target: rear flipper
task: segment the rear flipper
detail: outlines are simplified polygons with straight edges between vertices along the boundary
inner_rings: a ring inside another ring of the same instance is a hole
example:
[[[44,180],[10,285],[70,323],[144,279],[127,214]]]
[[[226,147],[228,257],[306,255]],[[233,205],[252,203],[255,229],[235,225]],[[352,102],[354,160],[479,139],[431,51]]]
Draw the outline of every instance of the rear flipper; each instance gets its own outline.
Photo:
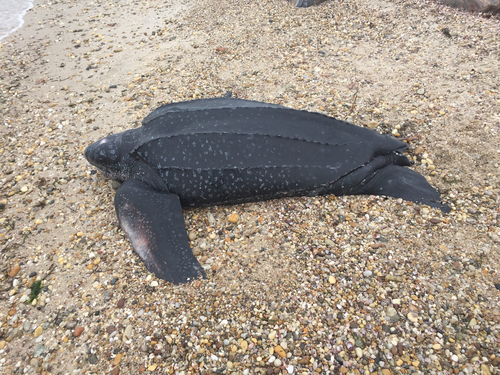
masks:
[[[441,198],[439,192],[432,187],[422,175],[408,168],[397,165],[390,164],[369,172],[370,166],[363,167],[353,172],[337,182],[336,183],[342,182],[342,185],[351,187],[342,191],[344,195],[350,194],[359,195],[363,194],[376,195],[384,195],[396,198],[400,198],[417,203],[429,205],[431,207],[439,208],[444,212],[450,212],[449,206],[441,202]],[[360,179],[359,176],[366,176]]]
[[[185,283],[206,276],[201,266],[192,253],[187,236],[180,201],[177,195],[152,188],[149,184],[144,183],[140,178],[130,178],[120,186],[115,196],[115,208],[122,228],[129,238],[135,251],[143,261],[148,269],[158,277],[175,284]]]

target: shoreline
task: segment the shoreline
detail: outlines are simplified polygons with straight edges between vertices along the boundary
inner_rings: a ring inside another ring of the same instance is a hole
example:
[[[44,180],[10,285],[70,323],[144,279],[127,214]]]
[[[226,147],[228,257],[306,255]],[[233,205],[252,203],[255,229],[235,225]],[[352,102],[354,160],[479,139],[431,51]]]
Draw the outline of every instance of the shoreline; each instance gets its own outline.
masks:
[[[284,0],[253,3],[241,0],[175,1],[37,1],[27,13],[23,27],[0,42],[0,372],[55,374],[149,373],[302,374],[500,374],[500,151],[497,140],[500,133],[500,38],[500,20],[450,9],[420,0],[403,1],[365,0],[330,2],[300,10]],[[141,120],[162,103],[223,95],[230,90],[238,98],[259,100],[327,114],[407,141],[413,169],[424,175],[454,210],[449,214],[398,200],[371,196],[294,198],[231,206],[184,210],[184,215],[193,251],[211,278],[176,288],[148,272],[121,231],[114,210],[112,184],[90,166],[83,157],[85,146],[107,135],[140,125]],[[26,304],[32,285],[39,279],[43,290],[33,306]],[[237,224],[228,221],[232,213],[238,216]]]
[[[20,21],[20,25],[16,27],[3,36],[0,35],[0,41],[6,38],[11,34],[15,32],[21,28],[23,26],[24,22],[24,17],[29,10],[33,7],[33,0],[29,0],[29,1],[31,4],[32,5],[28,8],[24,10],[22,14],[17,14],[19,15],[17,16],[21,18],[17,20]]]

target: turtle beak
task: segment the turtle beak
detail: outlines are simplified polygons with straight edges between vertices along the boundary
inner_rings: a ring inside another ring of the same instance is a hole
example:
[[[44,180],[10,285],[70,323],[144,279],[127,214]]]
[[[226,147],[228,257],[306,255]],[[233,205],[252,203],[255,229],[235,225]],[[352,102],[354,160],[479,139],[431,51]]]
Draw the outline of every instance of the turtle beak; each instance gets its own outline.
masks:
[[[85,149],[84,154],[85,158],[90,162],[94,160],[93,159],[92,145],[90,145]]]
[[[95,143],[90,145],[85,149],[84,154],[85,157],[90,164],[94,165],[96,150]]]

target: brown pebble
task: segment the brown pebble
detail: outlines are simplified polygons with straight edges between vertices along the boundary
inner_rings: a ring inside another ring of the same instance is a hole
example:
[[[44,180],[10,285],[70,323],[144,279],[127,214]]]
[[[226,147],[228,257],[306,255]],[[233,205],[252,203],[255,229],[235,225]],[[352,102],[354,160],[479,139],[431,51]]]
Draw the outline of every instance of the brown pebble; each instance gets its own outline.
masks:
[[[117,307],[121,308],[124,307],[125,301],[125,299],[124,298],[120,298],[117,303]]]
[[[138,370],[139,373],[143,373],[146,369],[144,366],[140,366]]]
[[[231,214],[228,219],[229,222],[233,223],[237,223],[239,219],[239,216],[236,214]]]
[[[81,335],[84,330],[84,328],[80,326],[78,326],[75,330],[73,334],[73,336],[78,337]]]
[[[306,365],[309,364],[310,360],[310,357],[309,356],[305,357],[304,357],[297,362],[302,365]]]
[[[110,375],[117,375],[121,372],[120,371],[119,367],[115,367],[110,373]]]
[[[123,354],[122,353],[118,353],[113,360],[113,365],[117,366],[120,363],[123,356]]]
[[[425,150],[421,147],[417,147],[414,152],[415,155],[418,155],[424,151]]]
[[[274,373],[274,369],[271,367],[267,369],[266,374],[268,375],[272,375]]]
[[[397,347],[398,351],[398,355],[401,356],[403,355],[404,346],[403,345],[401,342],[398,342]]]
[[[346,367],[342,366],[341,365],[340,371],[339,369],[340,373],[345,374],[349,371],[348,370]]]
[[[18,273],[20,271],[20,267],[17,263],[9,272],[8,275],[11,277],[15,277]]]
[[[396,355],[398,352],[396,345],[395,347],[394,345],[391,349],[391,353],[394,355]]]
[[[274,347],[274,352],[278,354],[281,358],[285,358],[287,355],[284,349],[279,345],[278,345]]]
[[[429,221],[434,224],[437,224],[442,222],[442,220],[437,218],[431,218]]]
[[[116,329],[114,326],[109,326],[106,328],[106,332],[109,334],[113,333]]]

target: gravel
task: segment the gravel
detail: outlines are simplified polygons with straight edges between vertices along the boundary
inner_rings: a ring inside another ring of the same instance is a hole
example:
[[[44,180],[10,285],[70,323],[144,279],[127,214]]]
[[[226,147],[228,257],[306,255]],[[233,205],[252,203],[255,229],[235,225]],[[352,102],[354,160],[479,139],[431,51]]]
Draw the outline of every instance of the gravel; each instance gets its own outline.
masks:
[[[0,365],[1,374],[35,373],[56,374],[148,373],[299,374],[500,374],[499,159],[500,106],[499,19],[461,12],[422,1],[328,1],[314,7],[297,9],[285,1],[260,2],[211,0],[201,2],[65,1],[36,1],[21,30],[1,41],[0,54]],[[273,102],[295,108],[318,111],[407,141],[414,168],[440,190],[453,212],[447,214],[398,199],[378,197],[304,197],[240,205],[185,210],[186,227],[192,248],[210,278],[175,287],[151,275],[131,248],[118,223],[113,206],[115,183],[108,182],[83,159],[84,146],[106,135],[139,126],[140,120],[161,103],[224,95],[230,91],[236,97]],[[41,293],[27,306],[32,284],[41,280]]]

